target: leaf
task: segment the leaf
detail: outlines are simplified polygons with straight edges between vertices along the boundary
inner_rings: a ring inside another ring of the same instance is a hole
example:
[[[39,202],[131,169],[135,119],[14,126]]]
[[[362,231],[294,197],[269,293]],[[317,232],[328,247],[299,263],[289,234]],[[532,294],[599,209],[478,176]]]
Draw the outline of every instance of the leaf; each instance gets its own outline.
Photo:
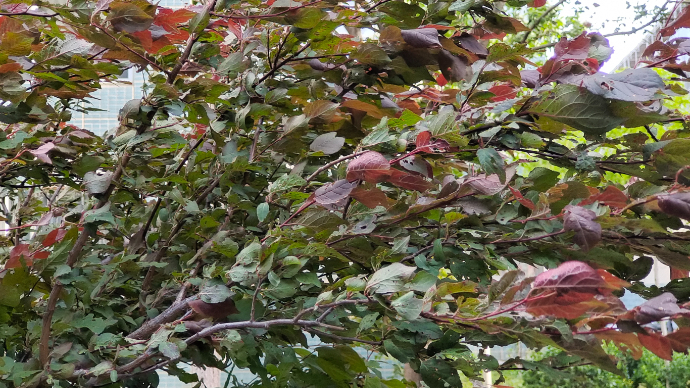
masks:
[[[354,53],[352,53],[351,58],[365,65],[380,66],[388,64],[391,60],[388,56],[385,51],[376,45],[371,43],[365,43],[360,45]]]
[[[398,292],[404,289],[404,284],[412,277],[415,272],[416,267],[410,267],[400,263],[393,263],[375,272],[368,281],[365,291],[369,294],[373,293],[384,294]]]
[[[418,155],[413,155],[406,158],[402,159],[398,162],[400,166],[409,171],[415,172],[420,174],[427,178],[433,178],[433,169],[430,163],[425,160],[422,156]]]
[[[264,202],[264,203],[259,204],[256,211],[259,222],[263,222],[266,218],[269,212],[270,207],[269,204]]]
[[[666,338],[658,334],[651,332],[647,334],[638,333],[638,338],[640,343],[646,348],[659,357],[663,359],[671,361],[673,358],[673,350],[670,341]]]
[[[319,136],[311,143],[310,148],[312,151],[316,152],[320,151],[327,155],[330,155],[338,152],[343,146],[345,142],[345,138],[341,137],[336,137],[336,132],[330,132]]]
[[[368,151],[358,157],[350,162],[347,167],[347,180],[351,181],[358,180],[362,180],[373,183],[378,183],[384,181],[389,178],[392,174],[388,160],[384,156],[377,152],[372,151]]]
[[[556,290],[563,290],[560,292],[574,292],[595,294],[598,293],[598,288],[605,286],[604,282],[600,275],[591,267],[585,263],[577,261],[568,261],[559,265],[557,268],[546,271],[538,275],[533,282],[532,289],[549,291]]]
[[[669,215],[674,216],[688,220],[690,220],[690,192],[678,193],[658,196],[657,201],[659,208],[665,213]]]
[[[665,318],[677,315],[685,315],[690,314],[690,310],[680,308],[677,304],[677,300],[675,296],[669,292],[666,292],[658,296],[650,299],[633,309],[635,321],[641,324],[645,324],[661,320]]]
[[[436,29],[430,28],[418,28],[420,29],[408,30],[400,30],[402,37],[406,43],[413,47],[420,48],[440,48],[441,44],[439,41],[439,35]]]
[[[586,134],[600,135],[622,124],[625,120],[613,114],[604,98],[589,92],[574,85],[558,85],[551,91],[543,94],[532,106],[527,109],[527,113],[533,114],[560,122],[582,131]]]
[[[361,186],[357,186],[350,194],[350,196],[363,204],[372,210],[378,206],[389,207],[390,200],[382,190],[375,188],[367,189]]]
[[[347,180],[339,180],[335,182],[327,184],[316,190],[314,200],[319,204],[323,206],[332,205],[337,203],[349,197],[350,194],[355,187],[357,187],[357,183],[352,181],[352,183]]]
[[[166,357],[172,360],[176,360],[177,359],[181,356],[180,351],[176,344],[169,342],[164,342],[158,345],[158,347],[159,351]]]
[[[390,175],[387,179],[387,181],[401,188],[423,192],[430,189],[432,186],[431,182],[427,181],[422,177],[418,175],[411,174],[398,170],[390,169]]]
[[[304,185],[308,182],[301,177],[297,175],[287,174],[281,176],[269,185],[269,192],[273,193],[290,189],[290,188]]]
[[[111,24],[115,30],[131,33],[148,29],[151,25],[153,21],[153,16],[148,13],[143,9],[139,7],[136,3],[132,3],[121,1],[113,1],[110,5],[107,19]],[[155,6],[149,5],[146,7],[155,9]]]
[[[498,102],[514,98],[517,94],[517,90],[510,86],[506,85],[495,85],[487,90],[495,95],[495,96],[491,98],[491,102]]]
[[[88,193],[93,195],[96,194],[102,194],[107,190],[111,183],[113,173],[108,171],[100,175],[95,172],[87,172],[84,176],[84,184]]]
[[[389,116],[389,114],[377,106],[363,101],[357,100],[348,100],[340,104],[342,108],[343,107],[365,112],[370,116],[375,118],[380,119],[384,117]]]
[[[431,388],[463,387],[463,385],[456,368],[446,361],[436,357],[434,357],[426,360],[421,363],[420,372],[423,381]]]
[[[391,302],[391,307],[393,307],[403,319],[409,320],[413,320],[419,317],[422,311],[424,303],[422,299],[416,298],[413,291],[411,291]]]
[[[629,200],[625,193],[624,193],[619,189],[612,185],[606,187],[604,191],[598,194],[593,195],[584,201],[580,202],[580,205],[586,205],[591,204],[595,202],[599,202],[605,205],[615,208],[621,209],[627,206]]]
[[[564,209],[565,214],[563,218],[565,231],[575,231],[574,242],[585,251],[592,249],[601,239],[601,225],[595,221],[596,215],[593,211],[577,206],[568,205]]]
[[[658,92],[664,89],[665,85],[661,77],[652,68],[640,68],[638,69],[629,69],[619,73],[611,74],[597,73],[583,78],[579,83],[585,87],[592,93],[603,97],[609,99],[637,102],[642,102],[654,99]]]
[[[339,104],[330,101],[324,100],[318,100],[311,102],[305,106],[303,112],[309,120],[310,122],[313,120],[321,122],[326,122],[330,120],[334,115]]]
[[[454,82],[458,82],[462,80],[467,80],[471,78],[472,71],[466,58],[456,56],[444,49],[438,54],[437,60],[438,58],[439,67],[445,79]]]
[[[483,148],[477,151],[477,157],[479,161],[487,176],[493,174],[497,174],[499,178],[501,184],[506,184],[506,173],[504,163],[502,158],[494,148]]]

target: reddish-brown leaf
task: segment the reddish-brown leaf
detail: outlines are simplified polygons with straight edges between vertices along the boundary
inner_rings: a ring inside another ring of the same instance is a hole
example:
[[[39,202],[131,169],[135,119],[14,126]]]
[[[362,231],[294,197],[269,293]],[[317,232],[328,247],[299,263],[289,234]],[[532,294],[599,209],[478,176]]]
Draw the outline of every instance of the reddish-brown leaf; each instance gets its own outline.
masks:
[[[628,203],[628,196],[619,189],[614,186],[608,186],[603,192],[596,194],[592,196],[580,203],[580,205],[586,205],[591,204],[597,201],[605,205],[615,208],[624,208]]]
[[[5,264],[6,269],[22,267],[21,258],[26,262],[26,265],[31,266],[32,264],[32,260],[29,249],[29,244],[18,244],[10,250],[9,258]]]
[[[613,330],[609,331],[605,331],[594,334],[598,339],[610,341],[620,348],[622,344],[623,345],[630,350],[633,357],[636,360],[640,359],[643,353],[643,347],[638,338],[634,333],[624,333]]]
[[[517,94],[517,90],[510,86],[506,85],[496,85],[491,87],[488,91],[494,94],[495,96],[491,98],[491,102],[498,102],[503,101],[509,99],[515,98]]]
[[[682,327],[674,332],[667,335],[666,337],[670,342],[671,346],[674,351],[682,353],[686,353],[690,347],[690,328],[686,327]]]
[[[398,170],[390,170],[391,174],[388,178],[387,181],[399,187],[412,190],[423,192],[431,188],[432,186],[431,182],[428,181],[418,175],[411,174]]]
[[[417,135],[415,143],[417,148],[424,146],[426,146],[430,141],[431,137],[431,133],[428,131],[422,131]]]
[[[440,74],[436,77],[436,81],[439,86],[445,86],[448,82],[444,76],[442,75],[444,74]]]
[[[594,269],[585,263],[577,261],[567,261],[558,266],[557,268],[546,271],[537,276],[533,284],[533,289],[538,290],[557,290],[560,292],[575,292],[595,294],[599,293],[598,288],[605,286],[604,280],[601,277]]]
[[[659,357],[666,360],[672,360],[673,350],[669,339],[653,332],[650,332],[647,334],[638,333],[638,338],[640,343],[646,348]]]
[[[546,5],[547,0],[531,0],[528,4],[529,7],[538,8],[543,6]]]
[[[392,172],[391,171],[389,162],[384,156],[377,152],[372,151],[368,151],[350,162],[347,167],[347,180],[351,181],[358,180],[358,179],[373,183],[377,183],[382,182],[389,178]]]
[[[46,247],[51,246],[57,242],[61,241],[63,239],[67,232],[66,230],[58,228],[48,233],[42,243],[43,246]]]
[[[388,208],[390,205],[390,200],[382,190],[375,188],[367,189],[361,186],[359,186],[353,190],[349,195],[369,208],[372,209],[378,206],[382,206]]]
[[[550,316],[558,318],[570,319],[574,319],[581,316],[587,312],[591,307],[586,301],[577,303],[569,303],[556,295],[551,295],[551,296],[534,300],[526,303],[526,312],[535,316]]]
[[[163,28],[169,32],[172,32],[177,30],[178,25],[188,22],[196,13],[187,9],[181,8],[183,9],[174,10],[167,8],[159,7],[153,23]]]
[[[588,56],[590,45],[590,40],[586,35],[586,33],[583,33],[573,40],[568,40],[567,38],[563,38],[554,46],[555,56],[556,60],[585,60]]]
[[[598,269],[597,272],[602,278],[605,284],[601,287],[615,290],[619,290],[630,286],[630,283],[618,278],[607,271],[603,269]]]
[[[228,22],[228,30],[229,30],[234,34],[236,38],[240,41],[242,40],[242,26],[238,23],[231,19],[228,19],[227,24]]]
[[[336,204],[349,196],[352,190],[357,186],[357,182],[350,182],[344,179],[331,183],[327,184],[316,190],[314,199],[318,204],[323,206]]]
[[[526,198],[517,190],[509,186],[509,188],[511,191],[516,200],[521,204],[531,210],[535,210],[535,206],[534,203],[530,200]]]
[[[671,36],[680,28],[685,28],[690,27],[690,9],[686,6],[679,17],[678,17],[671,23],[667,26],[661,29],[661,36],[666,37]]]

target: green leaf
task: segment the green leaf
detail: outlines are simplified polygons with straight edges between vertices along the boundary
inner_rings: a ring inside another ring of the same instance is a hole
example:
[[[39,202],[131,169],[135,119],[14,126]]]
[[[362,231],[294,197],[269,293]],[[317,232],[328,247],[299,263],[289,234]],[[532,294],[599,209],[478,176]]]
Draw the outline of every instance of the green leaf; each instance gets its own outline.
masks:
[[[421,299],[416,298],[413,291],[411,291],[391,302],[391,307],[393,307],[403,319],[409,320],[413,320],[417,318],[421,314],[423,307],[424,301]]]
[[[367,293],[373,293],[384,294],[397,292],[403,290],[406,282],[411,278],[415,271],[415,267],[409,267],[400,263],[394,263],[379,270],[374,273],[367,283],[366,289]]]
[[[586,134],[601,135],[621,125],[625,120],[614,115],[607,102],[603,97],[595,95],[574,85],[558,85],[551,92],[545,93],[531,106],[527,109],[528,113],[560,122],[582,131]]]
[[[505,166],[502,158],[494,148],[483,148],[477,151],[477,156],[482,167],[487,175],[496,174],[498,175],[501,183],[504,184],[506,183],[506,177]]]
[[[257,213],[257,217],[260,222],[263,222],[266,218],[269,212],[269,204],[264,202],[264,203],[259,204],[256,211]]]
[[[378,46],[372,43],[362,43],[352,55],[351,57],[360,63],[365,65],[382,66],[388,64],[391,60],[388,56],[385,51]]]

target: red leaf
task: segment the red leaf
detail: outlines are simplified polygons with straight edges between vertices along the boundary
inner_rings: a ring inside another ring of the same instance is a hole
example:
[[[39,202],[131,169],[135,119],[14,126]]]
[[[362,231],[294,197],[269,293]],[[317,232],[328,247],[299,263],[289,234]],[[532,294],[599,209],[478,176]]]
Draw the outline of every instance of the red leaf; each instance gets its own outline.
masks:
[[[343,179],[323,186],[317,190],[316,190],[314,199],[318,204],[323,206],[336,204],[349,196],[352,190],[357,186],[357,182],[350,182],[347,180]]]
[[[517,90],[516,90],[510,86],[504,85],[496,85],[487,90],[495,95],[495,96],[491,98],[491,102],[498,102],[513,98],[517,95]]]
[[[242,32],[241,25],[231,19],[228,19],[228,28],[235,36],[238,40],[239,41],[243,40],[242,39]]]
[[[543,272],[536,277],[533,284],[533,290],[542,290],[550,291],[557,290],[560,292],[575,292],[595,294],[599,293],[598,289],[605,285],[604,281],[598,273],[591,267],[585,263],[577,261],[568,261],[563,263],[556,268]]]
[[[667,335],[666,337],[670,342],[672,349],[677,352],[686,353],[690,345],[690,328],[685,327],[681,327],[676,331]]]
[[[509,188],[511,191],[516,200],[524,206],[531,210],[535,210],[535,207],[534,203],[530,200],[526,198],[517,190],[509,186]]]
[[[48,233],[42,243],[43,246],[46,247],[51,246],[57,242],[61,241],[63,239],[67,232],[66,230],[58,228]]]
[[[677,29],[682,28],[690,27],[690,8],[685,7],[681,15],[677,18],[669,25],[661,29],[661,36],[666,37],[673,35]]]
[[[581,316],[587,312],[591,307],[587,302],[571,303],[561,299],[555,295],[551,295],[551,296],[534,300],[527,303],[526,306],[526,312],[535,316],[549,316],[567,319],[574,319]],[[592,294],[589,294],[591,299]]]
[[[615,290],[619,290],[630,286],[631,284],[611,274],[607,271],[603,269],[598,269],[597,272],[602,278],[605,283],[604,287]]]
[[[543,6],[546,5],[547,0],[533,0],[527,3],[529,7],[538,8]]]
[[[590,39],[586,36],[586,32],[572,40],[568,40],[567,38],[563,38],[554,46],[555,58],[558,60],[584,60],[588,58],[588,56],[590,45]]]
[[[615,208],[624,208],[628,203],[628,196],[619,189],[614,186],[608,186],[604,191],[598,194],[592,196],[580,203],[580,205],[586,205],[591,204],[597,201],[605,205]]]
[[[49,257],[50,253],[49,251],[37,251],[39,252],[35,252],[32,257],[34,259],[46,259]]]
[[[431,137],[431,133],[428,131],[422,131],[417,135],[416,140],[416,147],[418,148],[426,145],[429,144]]]
[[[32,265],[32,261],[31,256],[29,250],[29,244],[19,244],[14,246],[10,252],[9,258],[5,265],[5,269],[17,268],[22,266],[20,258],[24,257],[23,258],[27,265],[30,266]]]
[[[352,181],[360,179],[368,182],[375,183],[383,182],[391,176],[391,171],[389,162],[384,156],[377,152],[372,151],[368,151],[349,163],[347,167],[347,180]]]
[[[389,199],[383,191],[377,188],[367,189],[361,186],[354,189],[350,194],[350,196],[366,206],[371,209],[372,209],[378,206],[389,207]]]
[[[157,13],[154,19],[153,23],[164,28],[167,32],[173,32],[177,30],[178,25],[188,22],[190,19],[196,15],[196,13],[187,9],[178,9],[173,11],[172,9],[159,7],[157,10]]]
[[[673,351],[670,340],[662,336],[652,332],[650,332],[647,334],[638,333],[638,338],[641,344],[646,348],[659,357],[666,360],[672,360]]]
[[[439,86],[445,86],[448,82],[444,76],[442,75],[444,74],[441,74],[436,77],[436,81]]]
[[[411,174],[398,170],[390,170],[391,174],[387,181],[399,187],[412,190],[423,192],[431,188],[432,184],[428,181],[418,175]]]
[[[427,153],[435,153],[444,152],[450,148],[450,144],[445,140],[441,139],[438,139],[422,147],[419,147],[418,150]]]

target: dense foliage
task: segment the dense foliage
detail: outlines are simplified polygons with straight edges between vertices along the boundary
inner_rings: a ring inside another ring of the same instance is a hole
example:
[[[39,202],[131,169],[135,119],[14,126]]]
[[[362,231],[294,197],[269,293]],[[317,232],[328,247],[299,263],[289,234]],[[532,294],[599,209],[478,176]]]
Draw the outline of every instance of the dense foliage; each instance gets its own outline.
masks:
[[[680,278],[661,289],[641,284],[655,256],[681,273],[690,269],[690,238],[680,219],[690,219],[690,141],[683,117],[664,106],[669,97],[687,93],[674,82],[666,85],[653,66],[685,78],[688,39],[653,43],[639,68],[612,75],[597,72],[612,52],[605,37],[593,32],[557,41],[553,57],[537,68],[529,61],[535,50],[519,42],[540,20],[525,25],[515,17],[526,7],[545,7],[543,0],[373,1],[216,0],[175,10],[140,0],[16,1],[0,5],[0,169],[0,210],[8,232],[0,240],[0,387],[154,386],[158,368],[189,382],[197,378],[179,367],[184,363],[207,367],[248,369],[259,377],[254,386],[335,387],[404,387],[414,383],[382,377],[376,363],[362,358],[356,347],[385,354],[412,367],[429,387],[460,386],[460,374],[477,381],[485,369],[501,372],[522,366],[519,358],[500,364],[491,356],[474,357],[473,348],[522,342],[533,349],[551,345],[615,373],[619,370],[600,345],[607,339],[641,357],[643,347],[666,359],[690,346],[689,311],[678,304],[690,299],[690,281]],[[68,124],[72,112],[89,111],[89,94],[130,67],[146,73],[145,98],[129,101],[120,111],[120,125],[107,137]],[[617,297],[623,287],[650,300],[628,312]],[[681,329],[664,337],[643,324],[673,318]],[[690,12],[663,28],[664,37],[689,24]],[[532,279],[520,271],[536,264],[551,269]],[[309,337],[317,337],[324,345],[310,348]]]
[[[557,386],[564,388],[586,388],[590,387],[607,388],[636,388],[640,387],[651,388],[682,387],[690,386],[690,357],[676,353],[670,363],[645,350],[639,359],[635,359],[628,353],[609,346],[607,352],[614,355],[619,360],[618,365],[621,375],[615,375],[591,365],[574,366],[565,370],[558,370],[551,368],[537,368],[521,373],[521,388],[548,388]],[[550,358],[541,357],[542,364],[568,356],[550,351],[546,353]]]

